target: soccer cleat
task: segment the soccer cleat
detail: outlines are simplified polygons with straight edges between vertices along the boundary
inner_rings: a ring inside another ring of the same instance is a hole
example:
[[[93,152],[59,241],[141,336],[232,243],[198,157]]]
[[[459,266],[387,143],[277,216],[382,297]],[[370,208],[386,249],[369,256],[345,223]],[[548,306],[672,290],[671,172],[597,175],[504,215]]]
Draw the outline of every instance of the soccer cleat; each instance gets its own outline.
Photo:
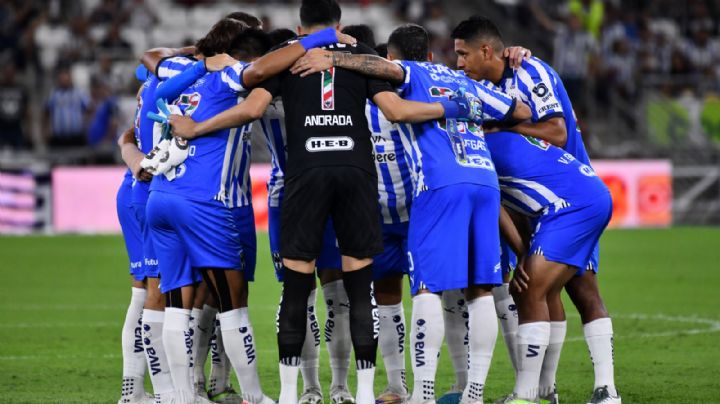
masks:
[[[254,403],[250,403],[246,401],[244,401],[244,403],[249,404],[277,404],[277,402],[269,397],[265,395],[264,395],[261,401]],[[322,401],[318,402],[321,403],[322,403]]]
[[[453,384],[450,390],[441,396],[437,401],[438,404],[459,404],[462,398],[463,393],[463,389],[459,388],[456,384]]]
[[[496,402],[498,404],[535,404],[538,402],[534,401],[531,401],[519,398],[513,393],[501,399]]]
[[[197,395],[202,397],[204,398],[208,398],[208,394],[205,388],[204,384],[199,383],[195,383],[195,391]]]
[[[333,386],[330,391],[330,398],[332,404],[355,404],[355,399],[350,393],[346,386]]]
[[[540,404],[559,404],[559,396],[556,390],[553,390],[551,393],[545,396],[541,396],[539,402],[540,400]]]
[[[403,392],[399,392],[388,387],[376,398],[376,404],[399,404],[407,402],[409,398],[409,395],[407,391]]]
[[[587,403],[590,404],[622,404],[621,398],[618,391],[615,396],[610,395],[608,390],[608,386],[602,386],[595,389],[590,399]]]
[[[243,399],[231,386],[227,386],[223,392],[213,395],[208,390],[207,397],[211,402],[225,404],[242,404],[246,402]]]
[[[322,392],[316,388],[309,388],[302,394],[297,404],[322,404],[323,400]]]

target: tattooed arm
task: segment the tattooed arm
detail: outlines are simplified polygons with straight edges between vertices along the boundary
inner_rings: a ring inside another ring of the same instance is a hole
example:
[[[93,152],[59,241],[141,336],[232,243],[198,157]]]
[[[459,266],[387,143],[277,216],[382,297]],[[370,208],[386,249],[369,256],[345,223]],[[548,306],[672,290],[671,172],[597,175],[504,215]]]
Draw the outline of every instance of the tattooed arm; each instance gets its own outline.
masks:
[[[318,72],[326,70],[332,67],[338,67],[352,70],[367,76],[389,81],[394,84],[401,83],[404,79],[404,70],[398,65],[385,59],[375,55],[355,54],[340,52],[334,52],[317,49],[313,49],[295,63],[290,70],[294,74],[299,74],[303,77]]]

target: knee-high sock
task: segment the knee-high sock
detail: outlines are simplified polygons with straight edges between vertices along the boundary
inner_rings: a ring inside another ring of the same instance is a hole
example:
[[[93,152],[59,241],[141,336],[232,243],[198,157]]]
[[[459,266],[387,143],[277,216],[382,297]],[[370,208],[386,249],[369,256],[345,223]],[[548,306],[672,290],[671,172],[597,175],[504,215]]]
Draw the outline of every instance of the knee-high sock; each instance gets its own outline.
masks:
[[[358,372],[358,379],[356,400],[357,404],[374,404],[375,400],[373,389],[379,331],[379,319],[377,306],[374,295],[372,265],[369,265],[361,269],[343,273],[343,283],[350,302],[350,325],[352,342],[355,353],[356,365]]]
[[[539,381],[540,375],[545,354],[550,338],[550,322],[533,322],[519,325],[518,334],[518,371],[515,385],[514,392],[519,398],[531,401],[538,399]]]
[[[304,274],[284,267],[284,282],[281,301],[278,311],[277,319],[278,341],[281,385],[280,402],[293,404],[297,401],[297,379],[301,358],[302,349],[305,339],[307,323],[307,301],[315,283],[314,274]]]
[[[508,352],[513,367],[517,373],[517,341],[518,319],[517,308],[513,299],[509,292],[509,284],[506,283],[500,286],[496,287],[492,290],[495,303],[495,310],[500,322],[501,330]]]
[[[404,392],[407,390],[405,377],[405,319],[402,302],[394,305],[379,305],[378,308],[380,323],[380,332],[378,342],[387,373],[388,387],[397,392]]]
[[[352,344],[350,333],[350,325],[349,302],[347,294],[344,288],[342,279],[337,281],[330,282],[322,286],[324,298],[327,308],[327,317],[324,329],[325,340],[330,358],[330,363],[332,378],[331,386],[347,386],[347,377],[350,359]]]
[[[443,315],[445,327],[445,334],[446,342],[456,376],[456,380],[453,388],[454,390],[463,391],[467,383],[468,369],[468,320],[469,316],[464,295],[460,289],[444,291],[442,295],[443,311]]]
[[[614,364],[613,333],[612,322],[610,318],[601,318],[584,324],[583,329],[585,337],[590,353],[594,368],[595,380],[595,388],[603,386],[608,386],[608,390],[611,395],[616,395],[617,393],[614,381]]]
[[[567,326],[566,321],[550,321],[551,330],[549,344],[544,358],[540,377],[539,388],[539,393],[540,397],[545,397],[552,393],[555,389],[556,375],[559,363],[561,353],[566,334]]]
[[[303,380],[304,392],[312,388],[320,390],[319,373],[319,359],[320,337],[320,330],[316,314],[316,289],[313,289],[308,298],[306,333],[301,355],[301,372]]]
[[[440,296],[430,293],[417,295],[413,298],[412,321],[410,330],[411,334],[411,359],[414,378],[414,388],[410,402],[417,403],[435,399],[435,378],[439,354],[442,344],[444,333],[444,326]]]
[[[172,394],[174,388],[169,366],[163,343],[164,312],[155,310],[145,309],[143,312],[143,342],[147,364],[149,371],[155,397],[161,400],[165,397]]]
[[[232,366],[226,354],[219,320],[215,319],[209,344],[211,352],[211,368],[210,377],[208,385],[209,394],[213,396],[222,393],[230,385],[229,380],[230,371]]]
[[[205,374],[204,370],[208,355],[210,338],[211,338],[214,324],[217,313],[217,309],[205,304],[199,312],[195,322],[196,323],[195,332],[196,341],[195,348],[196,356],[194,364],[194,378],[196,383],[205,386]]]
[[[472,402],[483,400],[483,396],[485,383],[490,366],[498,332],[498,327],[494,304],[494,300],[492,294],[474,299],[468,303],[469,323],[469,361],[468,384],[464,391],[464,398],[468,399]]]
[[[263,400],[263,394],[257,370],[257,355],[253,330],[252,326],[249,319],[247,307],[221,313],[218,315],[226,351],[227,355],[235,370],[243,395],[243,400],[253,403],[257,403]]]
[[[121,336],[123,360],[123,378],[122,399],[144,396],[144,379],[146,363],[142,338],[142,315],[145,298],[147,293],[145,289],[132,287],[131,298],[126,314]]]
[[[165,322],[163,330],[163,343],[166,352],[175,391],[175,394],[179,397],[192,397],[194,394],[194,388],[192,380],[192,369],[191,365],[192,355],[190,320],[190,310],[177,308],[165,308]]]

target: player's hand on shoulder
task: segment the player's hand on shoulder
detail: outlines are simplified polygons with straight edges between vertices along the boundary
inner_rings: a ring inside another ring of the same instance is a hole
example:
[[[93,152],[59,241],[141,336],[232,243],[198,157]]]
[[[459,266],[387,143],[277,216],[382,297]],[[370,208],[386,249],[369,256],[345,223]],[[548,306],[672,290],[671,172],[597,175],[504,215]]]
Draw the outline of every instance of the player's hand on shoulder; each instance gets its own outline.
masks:
[[[347,34],[345,34],[338,30],[336,30],[336,33],[339,44],[340,43],[348,45],[356,45],[357,43],[357,39]]]
[[[290,69],[291,74],[299,74],[303,77],[322,71],[330,69],[333,65],[333,52],[317,48],[315,48],[310,50],[302,57],[296,61],[294,65]]]
[[[168,121],[172,129],[172,134],[178,137],[185,139],[192,139],[197,137],[197,133],[196,129],[197,123],[189,117],[180,115],[170,115]]]
[[[223,53],[206,58],[205,59],[205,66],[207,71],[211,72],[220,71],[227,67],[235,65],[238,61],[227,54]]]
[[[520,67],[523,60],[527,60],[532,56],[532,52],[530,50],[520,46],[514,46],[505,48],[503,52],[503,56],[508,58],[510,68],[516,69]]]

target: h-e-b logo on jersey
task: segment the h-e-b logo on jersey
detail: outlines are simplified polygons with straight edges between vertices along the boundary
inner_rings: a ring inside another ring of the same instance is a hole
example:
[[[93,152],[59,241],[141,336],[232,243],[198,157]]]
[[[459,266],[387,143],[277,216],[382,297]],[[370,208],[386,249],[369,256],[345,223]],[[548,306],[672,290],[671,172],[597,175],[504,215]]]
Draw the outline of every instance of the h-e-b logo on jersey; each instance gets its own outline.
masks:
[[[354,147],[354,142],[351,137],[343,136],[332,136],[330,137],[311,137],[306,140],[305,147],[308,152],[344,151],[351,151]]]

